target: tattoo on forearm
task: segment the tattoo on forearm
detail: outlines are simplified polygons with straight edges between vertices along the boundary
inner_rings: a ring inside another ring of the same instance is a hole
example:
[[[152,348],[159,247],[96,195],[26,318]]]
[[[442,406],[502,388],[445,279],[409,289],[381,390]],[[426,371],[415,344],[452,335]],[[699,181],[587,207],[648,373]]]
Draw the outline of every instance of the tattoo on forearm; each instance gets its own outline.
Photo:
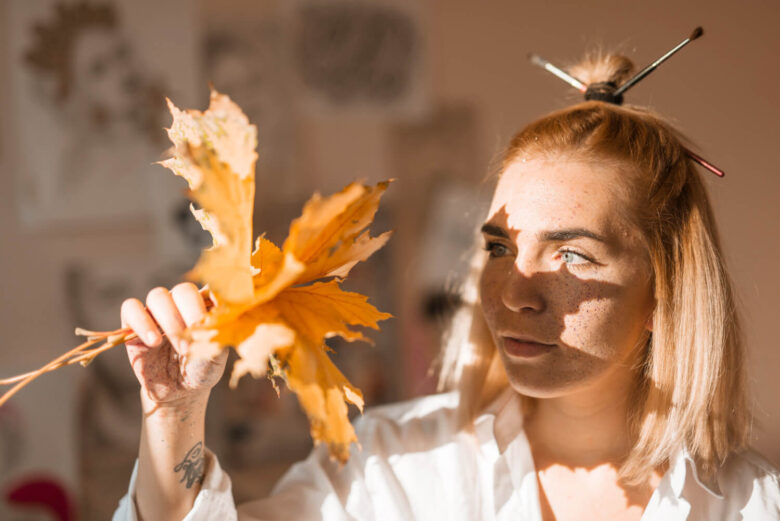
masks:
[[[204,477],[204,465],[203,444],[199,441],[187,452],[183,460],[174,468],[174,473],[183,472],[180,482],[185,482],[186,488],[190,488],[195,484],[202,484]]]

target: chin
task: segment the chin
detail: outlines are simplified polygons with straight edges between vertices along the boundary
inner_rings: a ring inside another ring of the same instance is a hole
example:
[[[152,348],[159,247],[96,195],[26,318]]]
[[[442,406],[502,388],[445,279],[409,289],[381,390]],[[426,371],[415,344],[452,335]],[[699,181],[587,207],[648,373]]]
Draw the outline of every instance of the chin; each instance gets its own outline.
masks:
[[[585,374],[580,370],[571,371],[555,370],[549,367],[527,366],[505,363],[504,367],[511,387],[517,392],[525,396],[542,399],[549,398],[555,398],[576,393],[591,386],[594,381],[598,379],[600,372]]]
[[[545,386],[529,384],[527,381],[518,381],[518,379],[510,377],[509,379],[510,385],[516,393],[532,398],[545,399],[554,398],[568,394],[565,389],[561,389],[555,386]]]

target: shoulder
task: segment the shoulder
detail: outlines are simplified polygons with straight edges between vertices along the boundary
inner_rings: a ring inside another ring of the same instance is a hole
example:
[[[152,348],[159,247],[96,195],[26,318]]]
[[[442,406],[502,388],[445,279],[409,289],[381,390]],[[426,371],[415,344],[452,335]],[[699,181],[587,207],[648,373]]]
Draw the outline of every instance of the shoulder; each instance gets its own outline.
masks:
[[[764,457],[753,449],[749,449],[737,453],[731,454],[724,463],[719,472],[719,480],[724,487],[725,491],[731,491],[735,489],[743,489],[752,491],[756,489],[772,491],[780,501],[780,470]]]
[[[458,394],[453,392],[425,396],[406,401],[368,408],[365,414],[355,422],[355,428],[360,444],[369,451],[391,448],[405,450],[420,450],[431,444],[438,444],[453,437],[457,431],[457,418]]]
[[[719,470],[718,481],[724,496],[729,502],[739,506],[740,511],[746,514],[750,514],[748,518],[775,519],[780,519],[780,472],[777,467],[760,454],[754,450],[750,449],[730,455]]]

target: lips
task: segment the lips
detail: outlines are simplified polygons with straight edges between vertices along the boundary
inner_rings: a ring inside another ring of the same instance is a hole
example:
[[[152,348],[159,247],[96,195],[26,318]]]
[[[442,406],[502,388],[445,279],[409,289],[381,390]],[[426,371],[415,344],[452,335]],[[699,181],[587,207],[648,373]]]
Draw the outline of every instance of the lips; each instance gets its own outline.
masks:
[[[516,357],[528,358],[542,355],[554,349],[557,345],[551,344],[543,343],[529,337],[501,336],[502,347],[508,355]]]

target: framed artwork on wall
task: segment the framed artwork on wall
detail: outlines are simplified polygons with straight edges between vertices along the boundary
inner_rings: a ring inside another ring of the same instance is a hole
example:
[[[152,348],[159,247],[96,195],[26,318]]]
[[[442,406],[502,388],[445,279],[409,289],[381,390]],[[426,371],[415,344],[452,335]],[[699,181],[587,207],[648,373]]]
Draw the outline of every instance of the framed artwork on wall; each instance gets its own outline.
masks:
[[[306,113],[314,115],[346,115],[355,114],[396,119],[407,119],[419,116],[426,109],[425,59],[425,41],[422,30],[424,9],[420,2],[383,0],[370,2],[307,0],[297,0],[285,3],[291,30],[291,55],[301,106]]]
[[[192,1],[178,0],[164,3],[117,0],[82,2],[59,0],[24,1],[14,0],[5,7],[8,15],[10,73],[14,131],[16,135],[16,205],[23,225],[35,229],[66,225],[89,226],[144,220],[150,205],[149,191],[162,189],[154,179],[164,172],[152,163],[168,145],[163,126],[170,124],[164,96],[176,97],[181,102],[191,103],[196,74]],[[165,45],[176,40],[177,46]]]

